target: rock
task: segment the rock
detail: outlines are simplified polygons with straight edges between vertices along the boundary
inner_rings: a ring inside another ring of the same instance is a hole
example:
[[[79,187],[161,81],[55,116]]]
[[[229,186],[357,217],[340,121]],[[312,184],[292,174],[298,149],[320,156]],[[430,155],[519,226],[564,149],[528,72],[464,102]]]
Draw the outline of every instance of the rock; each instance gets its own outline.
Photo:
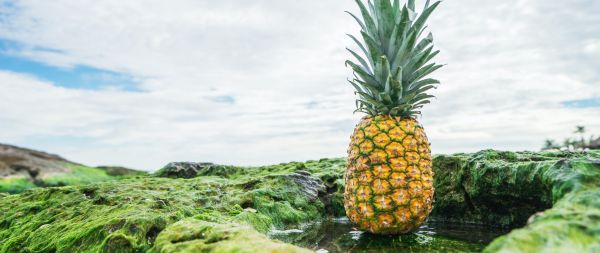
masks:
[[[33,252],[71,252],[94,251],[110,252],[118,250],[122,252],[185,252],[188,244],[209,252],[227,252],[234,249],[246,252],[309,252],[304,249],[270,240],[262,234],[273,228],[283,228],[317,220],[325,215],[324,204],[313,193],[319,189],[319,177],[331,174],[342,174],[344,160],[338,159],[335,167],[330,160],[326,165],[316,162],[305,163],[307,172],[294,173],[298,163],[249,168],[213,165],[195,170],[198,176],[183,180],[149,176],[123,181],[110,181],[84,186],[38,189],[0,198],[0,233],[0,252],[19,252],[23,247]]]
[[[65,164],[75,164],[59,156],[42,152],[4,144],[0,144],[0,178],[23,178],[31,182],[33,182],[48,175],[58,175],[72,172]]]
[[[539,217],[540,217],[545,213],[543,212],[538,212],[532,215],[528,218],[527,223],[528,225],[534,222],[535,222],[535,220]]]
[[[308,253],[312,251],[291,245],[268,239],[264,234],[259,233],[250,226],[237,224],[221,224],[202,221],[193,218],[182,220],[174,224],[169,226],[158,235],[155,245],[149,252],[163,253],[178,252],[228,252],[251,253],[261,252],[280,253]]]
[[[534,174],[539,172],[533,169],[539,164],[556,162],[561,159],[554,157],[541,157],[537,154],[533,162],[530,155],[508,152],[484,151],[471,155],[456,155],[448,156],[442,155],[434,157],[434,171],[437,175],[434,179],[434,184],[436,191],[434,209],[431,216],[439,221],[482,224],[508,228],[521,226],[525,225],[529,216],[536,212],[550,208],[552,204],[552,195],[542,184],[542,178]]]
[[[322,181],[320,179],[312,177],[310,172],[304,171],[297,171],[286,176],[294,180],[295,183],[300,186],[301,189],[305,196],[311,201],[317,200],[319,196],[325,194],[326,188]]]
[[[436,197],[431,218],[440,221],[471,223],[514,228],[523,227],[514,230],[507,235],[496,239],[483,252],[594,252],[600,248],[600,166],[594,162],[600,157],[600,153],[568,152],[544,152],[540,153],[526,152],[503,152],[491,150],[486,150],[474,154],[442,155],[434,158]],[[528,225],[527,219],[535,214]]]
[[[587,148],[595,150],[600,150],[600,138],[599,138],[595,140],[590,143]]]
[[[154,175],[158,177],[179,178],[193,178],[197,176],[200,169],[214,165],[211,163],[203,163],[181,162],[173,162],[168,164],[164,167],[155,173]]]
[[[227,166],[217,165],[212,163],[178,162],[173,162],[166,165],[166,166],[154,173],[154,176],[158,177],[177,178],[192,178],[200,176],[215,175],[219,175],[223,176],[227,172],[223,170],[232,166]]]

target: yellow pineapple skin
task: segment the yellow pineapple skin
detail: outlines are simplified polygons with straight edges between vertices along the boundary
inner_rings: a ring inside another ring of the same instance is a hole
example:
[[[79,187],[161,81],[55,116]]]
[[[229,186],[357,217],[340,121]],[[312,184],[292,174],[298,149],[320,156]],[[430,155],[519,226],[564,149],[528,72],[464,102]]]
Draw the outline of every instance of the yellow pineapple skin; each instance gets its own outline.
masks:
[[[425,221],[432,209],[433,197],[434,193],[432,163],[430,144],[421,125],[414,118],[403,118],[384,115],[374,117],[368,116],[362,119],[355,129],[348,150],[348,162],[344,177],[345,181],[344,202],[346,213],[351,222],[362,230],[377,234],[403,234],[412,232],[419,228]]]

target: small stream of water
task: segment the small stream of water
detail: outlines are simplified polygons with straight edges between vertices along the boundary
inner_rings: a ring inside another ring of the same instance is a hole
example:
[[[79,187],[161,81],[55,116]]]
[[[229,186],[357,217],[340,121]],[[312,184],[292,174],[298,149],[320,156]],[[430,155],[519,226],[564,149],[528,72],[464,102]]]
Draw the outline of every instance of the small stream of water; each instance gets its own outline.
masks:
[[[495,238],[509,232],[508,230],[495,229],[481,226],[457,224],[446,224],[431,222],[424,224],[417,232],[408,235],[390,236],[382,236],[374,235],[355,230],[346,218],[324,220],[304,225],[298,228],[287,230],[276,230],[269,233],[271,238],[314,250],[320,253],[331,253],[354,252],[358,253],[375,252],[381,253],[394,252],[479,252]]]

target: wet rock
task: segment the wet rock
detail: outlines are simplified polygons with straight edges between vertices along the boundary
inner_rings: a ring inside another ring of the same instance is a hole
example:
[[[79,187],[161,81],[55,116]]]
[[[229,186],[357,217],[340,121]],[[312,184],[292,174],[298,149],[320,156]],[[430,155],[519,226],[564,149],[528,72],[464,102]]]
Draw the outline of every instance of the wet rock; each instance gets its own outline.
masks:
[[[312,177],[312,173],[305,171],[295,171],[297,172],[287,175],[287,177],[291,178],[301,189],[303,193],[304,193],[308,200],[312,201],[316,201],[320,195],[326,194],[326,187],[323,183],[319,178]]]

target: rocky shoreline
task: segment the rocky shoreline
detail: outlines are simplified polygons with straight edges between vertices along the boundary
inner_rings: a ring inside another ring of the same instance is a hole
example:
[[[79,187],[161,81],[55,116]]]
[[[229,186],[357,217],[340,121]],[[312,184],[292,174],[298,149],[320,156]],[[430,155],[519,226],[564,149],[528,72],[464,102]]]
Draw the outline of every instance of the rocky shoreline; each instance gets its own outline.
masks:
[[[249,252],[310,252],[310,250],[271,239],[266,234],[274,229],[284,229],[327,217],[340,217],[344,215],[342,199],[344,159],[322,159],[317,161],[297,162],[261,167],[244,167],[226,166],[203,163],[172,163],[153,175],[74,186],[31,189],[16,195],[0,194],[0,252],[12,252],[23,250],[30,252]],[[492,227],[518,228],[495,240],[485,248],[484,252],[536,252],[546,250],[576,249],[584,252],[600,248],[600,153],[544,152],[540,153],[526,152],[517,153],[488,150],[472,154],[439,155],[434,158],[436,196],[431,218],[437,222],[476,224]],[[438,240],[418,246],[431,252],[439,251],[444,252],[460,250],[462,242],[446,238],[431,237]]]

